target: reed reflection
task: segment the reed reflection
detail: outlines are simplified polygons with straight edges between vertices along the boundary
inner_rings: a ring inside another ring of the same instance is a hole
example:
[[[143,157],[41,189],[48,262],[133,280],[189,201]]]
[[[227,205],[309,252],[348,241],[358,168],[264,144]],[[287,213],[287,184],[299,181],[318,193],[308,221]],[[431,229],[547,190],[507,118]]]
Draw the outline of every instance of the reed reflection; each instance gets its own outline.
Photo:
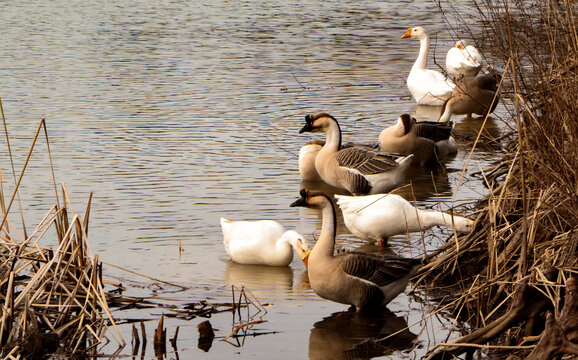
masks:
[[[353,311],[337,312],[314,324],[309,339],[309,359],[363,359],[387,355],[394,352],[412,348],[417,336],[407,329],[407,322],[385,308],[366,313]]]

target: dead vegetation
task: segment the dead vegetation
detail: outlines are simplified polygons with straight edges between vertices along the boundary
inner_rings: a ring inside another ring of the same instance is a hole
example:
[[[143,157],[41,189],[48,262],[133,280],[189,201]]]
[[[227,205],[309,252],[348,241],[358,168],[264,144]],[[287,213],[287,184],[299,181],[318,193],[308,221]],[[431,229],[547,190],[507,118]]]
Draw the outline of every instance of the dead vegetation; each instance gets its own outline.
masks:
[[[508,146],[509,153],[483,175],[490,192],[478,203],[479,211],[474,231],[468,236],[453,239],[431,256],[429,264],[424,268],[420,281],[427,281],[431,288],[445,289],[431,294],[440,297],[441,307],[451,310],[452,315],[467,322],[473,330],[466,336],[430,349],[429,359],[449,358],[481,348],[499,358],[513,354],[530,359],[547,359],[565,352],[578,355],[575,335],[576,303],[568,297],[574,290],[577,269],[578,223],[578,29],[576,25],[577,3],[572,1],[522,1],[480,0],[473,3],[484,26],[483,34],[473,37],[479,40],[484,52],[494,66],[501,63],[506,73],[504,96],[508,101],[512,127],[517,130],[517,136]],[[459,14],[447,13],[459,20]]]

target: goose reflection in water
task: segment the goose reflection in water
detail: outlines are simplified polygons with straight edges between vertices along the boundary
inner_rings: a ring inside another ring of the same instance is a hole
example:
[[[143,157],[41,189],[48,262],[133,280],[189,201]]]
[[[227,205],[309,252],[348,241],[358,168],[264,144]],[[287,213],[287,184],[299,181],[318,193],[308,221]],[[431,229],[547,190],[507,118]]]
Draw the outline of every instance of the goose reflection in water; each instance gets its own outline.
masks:
[[[354,311],[337,312],[314,324],[309,339],[309,359],[367,359],[390,354],[396,351],[400,351],[412,348],[417,336],[407,329],[407,322],[385,308],[376,312],[366,313]]]
[[[284,294],[292,291],[294,274],[291,267],[278,267],[259,265],[255,265],[239,264],[232,261],[227,261],[226,267],[224,273],[224,280],[227,285],[234,285],[238,287],[244,286],[248,288],[256,295],[261,292],[265,292],[279,294]]]

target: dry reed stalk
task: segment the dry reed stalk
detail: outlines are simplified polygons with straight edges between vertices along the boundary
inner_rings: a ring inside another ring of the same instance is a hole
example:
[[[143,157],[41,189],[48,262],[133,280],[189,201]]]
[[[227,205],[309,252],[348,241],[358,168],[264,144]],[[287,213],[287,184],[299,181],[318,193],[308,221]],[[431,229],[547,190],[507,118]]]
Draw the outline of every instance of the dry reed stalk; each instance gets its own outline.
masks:
[[[1,355],[6,358],[35,358],[55,350],[60,346],[67,351],[83,353],[95,347],[110,327],[116,330],[111,332],[122,347],[124,343],[108,307],[107,296],[103,290],[101,269],[98,257],[91,254],[87,239],[87,229],[91,198],[89,200],[84,219],[73,211],[70,199],[65,186],[61,185],[62,207],[59,200],[49,146],[48,150],[57,204],[52,207],[33,231],[29,234],[22,219],[23,230],[19,232],[9,219],[11,208],[18,196],[18,190],[38,139],[43,130],[48,145],[48,138],[45,120],[41,119],[19,177],[13,167],[15,187],[8,202],[4,201],[5,197],[1,185],[0,202],[2,213],[0,244],[0,297],[2,297],[0,333]],[[57,248],[43,247],[41,243],[51,229],[55,229]],[[21,218],[24,219],[22,204],[18,201]],[[4,120],[6,138],[8,136]]]
[[[504,331],[508,329],[508,345],[518,346],[532,338],[531,348],[535,347],[538,337],[531,337],[544,329],[544,320],[540,313],[549,308],[556,316],[560,311],[566,279],[577,272],[578,218],[578,103],[578,33],[575,20],[578,9],[577,3],[570,1],[544,1],[471,0],[483,20],[483,34],[474,37],[492,62],[505,64],[503,95],[514,107],[508,109],[516,126],[517,137],[506,146],[511,152],[501,159],[489,178],[481,171],[490,193],[478,202],[480,210],[473,232],[449,242],[434,254],[430,254],[419,283],[428,283],[432,288],[446,288],[441,305],[453,304],[453,314],[467,321],[476,330],[461,338],[466,345],[456,341],[431,349],[429,358],[441,358],[445,355],[458,355],[474,345],[488,352],[494,352],[495,343],[490,348],[479,341],[505,341]],[[533,303],[516,298],[531,293],[542,299]],[[523,285],[530,289],[515,296],[517,288]],[[465,25],[460,13],[446,15],[455,17]],[[528,348],[518,348],[517,354],[528,354]],[[558,349],[547,349],[546,353],[558,353]],[[574,349],[564,344],[564,349]]]

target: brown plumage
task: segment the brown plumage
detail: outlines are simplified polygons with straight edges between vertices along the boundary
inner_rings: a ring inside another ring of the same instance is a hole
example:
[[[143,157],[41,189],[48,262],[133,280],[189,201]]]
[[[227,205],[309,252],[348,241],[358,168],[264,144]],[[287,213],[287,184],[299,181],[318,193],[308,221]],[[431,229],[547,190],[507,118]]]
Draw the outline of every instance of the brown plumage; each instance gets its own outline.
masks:
[[[326,143],[318,153],[315,160],[315,167],[322,180],[330,185],[345,189],[355,195],[385,192],[390,190],[404,181],[405,173],[411,162],[412,155],[404,157],[395,155],[378,153],[367,147],[357,146],[342,148],[341,143],[341,131],[338,123],[335,118],[326,113],[306,116],[306,124],[298,133],[309,132],[324,132],[326,136]]]
[[[302,206],[321,210],[322,216],[322,227],[320,236],[308,259],[308,271],[309,281],[313,290],[322,298],[340,303],[353,305],[358,311],[378,306],[384,306],[405,290],[410,278],[421,266],[419,260],[362,253],[347,253],[334,255],[335,246],[336,224],[335,211],[331,199],[326,195],[318,191],[310,191],[303,189],[300,192],[301,197],[290,206]]]
[[[452,95],[443,105],[440,114],[439,122],[445,122],[450,120],[452,114],[467,114],[468,118],[473,114],[482,115],[484,116],[494,111],[499,99],[497,95],[498,87],[502,77],[494,69],[490,68],[487,74],[479,74],[476,76],[465,76],[457,81]]]
[[[413,163],[423,166],[434,163],[442,159],[449,153],[455,152],[453,148],[451,150],[449,144],[452,130],[453,126],[453,122],[432,122],[430,121],[418,122],[408,114],[402,114],[395,124],[382,130],[379,136],[380,148],[385,152],[393,152],[401,154],[414,154]]]

